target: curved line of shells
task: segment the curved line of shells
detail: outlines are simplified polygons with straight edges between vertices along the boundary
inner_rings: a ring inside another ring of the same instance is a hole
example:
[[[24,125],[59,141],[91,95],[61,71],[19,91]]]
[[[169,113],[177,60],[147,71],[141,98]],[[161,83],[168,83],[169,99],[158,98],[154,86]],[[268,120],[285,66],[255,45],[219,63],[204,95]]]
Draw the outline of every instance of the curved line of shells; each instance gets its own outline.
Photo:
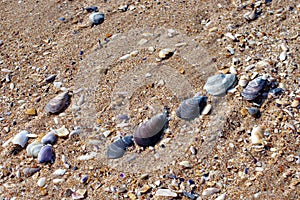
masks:
[[[132,135],[121,138],[117,140],[108,146],[106,154],[107,158],[115,159],[123,156],[127,148],[135,143],[140,146],[144,147],[153,146],[160,140],[168,123],[168,112],[166,111],[157,115],[156,115],[138,127]],[[37,157],[38,163],[53,163],[55,158],[55,157],[52,145],[56,143],[58,137],[64,137],[70,134],[69,132],[64,126],[58,129],[53,130],[48,133],[42,138],[33,142],[26,147],[27,154],[33,157]],[[180,105],[176,111],[176,116],[184,120],[192,120],[200,116],[201,112],[208,114],[211,108],[211,104],[207,106],[207,96],[197,96],[184,100]],[[211,95],[216,96],[225,96],[228,90],[232,88],[237,81],[236,75],[232,74],[218,74],[208,78],[203,88]],[[267,82],[267,76],[259,76],[247,84],[241,94],[246,100],[252,101],[259,97]],[[50,100],[45,107],[45,111],[50,114],[57,114],[66,109],[69,104],[70,97],[67,91],[59,94]],[[19,133],[12,138],[11,142],[19,147],[24,148],[27,144],[28,140],[31,135],[28,131],[24,130]],[[253,138],[255,144],[260,139]],[[257,137],[261,135],[256,133],[260,131],[254,131],[256,135]],[[250,111],[255,113],[255,109]]]

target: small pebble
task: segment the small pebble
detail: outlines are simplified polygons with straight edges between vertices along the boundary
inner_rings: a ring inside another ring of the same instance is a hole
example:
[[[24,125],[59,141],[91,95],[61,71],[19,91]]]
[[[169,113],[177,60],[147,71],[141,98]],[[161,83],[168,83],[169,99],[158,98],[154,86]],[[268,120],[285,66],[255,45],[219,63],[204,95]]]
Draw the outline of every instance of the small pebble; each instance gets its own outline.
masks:
[[[56,176],[61,176],[65,174],[66,170],[64,169],[58,169],[54,171],[53,175]]]
[[[226,193],[220,195],[214,200],[225,200],[226,198]]]

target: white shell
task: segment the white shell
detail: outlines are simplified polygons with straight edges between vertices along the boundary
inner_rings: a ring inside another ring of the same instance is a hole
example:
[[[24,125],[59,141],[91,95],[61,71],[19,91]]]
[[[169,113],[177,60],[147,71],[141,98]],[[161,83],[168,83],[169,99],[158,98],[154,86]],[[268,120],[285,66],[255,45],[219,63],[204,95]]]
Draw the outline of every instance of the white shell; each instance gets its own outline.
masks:
[[[58,170],[54,171],[53,175],[56,176],[61,176],[65,174],[66,170],[64,169],[56,169]]]
[[[40,152],[41,148],[45,145],[39,142],[36,141],[32,143],[27,146],[26,150],[28,155],[33,157],[37,157],[39,152]]]
[[[46,182],[46,177],[42,177],[38,180],[37,185],[40,187],[44,187]]]
[[[253,128],[251,133],[251,137],[250,137],[252,144],[261,144],[264,142],[262,141],[263,135],[263,131],[261,127],[259,126],[257,126]]]
[[[226,193],[224,193],[220,195],[214,200],[225,200],[226,196]]]
[[[165,48],[167,49],[163,49],[159,51],[159,55],[158,53],[159,58],[164,59],[168,57],[172,54],[175,53],[169,48]]]
[[[28,136],[29,132],[25,130],[24,130],[20,132],[16,135],[14,137],[12,140],[12,143],[15,144],[19,145],[23,148],[25,147],[28,141]]]
[[[172,197],[177,197],[177,193],[170,191],[172,190],[166,189],[158,189],[155,194],[155,196],[159,196]]]
[[[97,154],[96,152],[92,152],[89,154],[83,155],[78,157],[77,160],[82,161],[89,160],[95,157]]]
[[[286,60],[287,56],[287,52],[285,51],[283,51],[279,56],[279,60],[282,61]]]
[[[209,188],[205,189],[202,193],[203,196],[211,195],[215,193],[218,193],[220,190],[217,188]]]
[[[61,127],[61,128],[54,130],[53,129],[53,133],[57,135],[59,137],[64,137],[69,135],[69,133],[68,129],[64,126]]]

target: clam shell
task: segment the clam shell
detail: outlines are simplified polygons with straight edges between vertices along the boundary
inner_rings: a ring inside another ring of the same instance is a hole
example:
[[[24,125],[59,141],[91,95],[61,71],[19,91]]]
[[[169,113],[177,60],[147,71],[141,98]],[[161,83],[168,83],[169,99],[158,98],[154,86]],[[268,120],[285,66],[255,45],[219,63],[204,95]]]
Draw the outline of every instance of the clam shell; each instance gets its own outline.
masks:
[[[160,114],[156,115],[146,122],[142,124],[138,127],[134,133],[134,141],[135,141],[137,145],[144,147],[150,146],[154,146],[159,140],[168,121],[167,116],[166,114]]]
[[[232,74],[219,74],[209,77],[205,85],[204,84],[204,89],[210,94],[216,96],[223,96],[226,94],[227,90],[231,88],[234,84],[236,81],[236,75]]]
[[[48,162],[53,163],[54,161],[54,155],[53,150],[51,145],[45,145],[47,146],[43,146],[40,151],[38,155],[38,162],[41,163],[50,163]]]
[[[206,105],[206,103],[207,97],[203,96],[199,96],[184,100],[179,107],[176,112],[176,114],[178,117],[186,120],[190,120],[194,119],[199,116],[201,112],[204,108]]]
[[[100,12],[96,12],[91,14],[90,14],[89,18],[91,22],[95,25],[98,25],[104,22],[104,14]]]
[[[41,140],[42,143],[45,144],[51,144],[51,145],[55,144],[57,140],[57,136],[52,132],[50,132],[46,134]]]
[[[118,140],[109,145],[106,154],[107,158],[114,159],[115,159],[119,158],[123,156],[127,148],[128,147],[133,145],[133,136],[126,136],[122,138],[121,138]]]
[[[68,92],[64,92],[56,96],[49,101],[45,107],[45,111],[48,113],[53,114],[57,114],[64,110],[69,102],[69,97]]]
[[[253,100],[259,96],[260,94],[260,93],[265,86],[266,84],[266,80],[262,77],[257,77],[257,78],[249,82],[249,83],[243,91],[241,95],[247,100]]]
[[[14,144],[19,145],[23,148],[25,147],[28,141],[28,136],[29,132],[25,130],[23,130],[13,137],[12,142]]]
[[[35,168],[24,168],[23,171],[25,177],[29,177],[36,173],[37,172],[41,170],[41,168],[39,167]]]
[[[28,155],[33,157],[37,157],[41,149],[44,145],[45,144],[40,143],[36,141],[32,143],[27,146],[26,150]]]
[[[252,144],[256,145],[257,144],[262,144],[263,142],[263,132],[264,132],[262,128],[259,126],[257,126],[253,128],[251,132],[251,136],[250,137]]]

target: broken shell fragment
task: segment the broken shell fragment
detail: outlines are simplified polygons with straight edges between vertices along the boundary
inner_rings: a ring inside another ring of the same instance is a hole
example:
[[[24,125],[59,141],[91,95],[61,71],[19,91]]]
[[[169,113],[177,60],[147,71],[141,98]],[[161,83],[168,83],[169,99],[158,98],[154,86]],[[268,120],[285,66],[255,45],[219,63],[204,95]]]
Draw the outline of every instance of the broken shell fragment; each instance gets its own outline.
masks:
[[[119,158],[123,156],[125,152],[128,147],[133,145],[133,136],[126,136],[122,138],[121,138],[118,140],[109,145],[106,154],[107,158],[114,159],[115,159]]]
[[[203,96],[198,96],[188,99],[184,100],[180,105],[176,112],[176,115],[180,118],[187,120],[191,120],[194,119],[199,116],[202,111],[206,105],[206,103],[207,97]]]
[[[210,94],[216,96],[224,96],[231,87],[235,84],[236,80],[236,75],[232,74],[219,74],[209,77],[205,85],[204,84],[204,89]]]
[[[41,149],[44,145],[45,144],[40,143],[36,141],[32,143],[27,146],[26,150],[28,155],[33,157],[37,157]]]
[[[134,141],[135,141],[137,145],[144,147],[150,146],[154,146],[160,139],[165,127],[166,127],[168,120],[167,115],[164,113],[156,115],[146,122],[142,124],[138,127],[134,133]]]
[[[158,55],[159,57],[159,58],[163,59],[167,59],[171,57],[174,53],[174,51],[172,49],[168,48],[160,50]]]
[[[247,100],[251,101],[252,100],[253,100],[259,96],[261,91],[263,90],[265,86],[267,81],[266,80],[264,77],[258,77],[253,80],[249,82],[249,83],[244,90],[243,90],[241,95]]]
[[[263,132],[264,132],[260,126],[257,126],[252,129],[250,138],[252,143],[252,144],[256,145],[254,144],[262,144],[263,142],[262,140],[263,136]]]
[[[51,145],[45,145],[47,146],[43,146],[40,151],[38,155],[38,162],[41,163],[53,163],[54,161],[54,155],[53,150]]]
[[[25,177],[29,177],[36,173],[37,172],[41,170],[41,168],[39,167],[35,167],[37,168],[24,168],[23,171]]]
[[[69,135],[69,132],[67,128],[63,125],[61,128],[50,131],[52,132],[59,137],[65,137]]]
[[[68,92],[63,92],[50,100],[45,107],[45,111],[48,113],[53,114],[57,114],[64,110],[67,106],[69,102],[69,97]]]
[[[25,147],[28,141],[28,136],[29,132],[25,130],[23,130],[13,137],[12,142],[14,144],[19,145],[23,148]]]

